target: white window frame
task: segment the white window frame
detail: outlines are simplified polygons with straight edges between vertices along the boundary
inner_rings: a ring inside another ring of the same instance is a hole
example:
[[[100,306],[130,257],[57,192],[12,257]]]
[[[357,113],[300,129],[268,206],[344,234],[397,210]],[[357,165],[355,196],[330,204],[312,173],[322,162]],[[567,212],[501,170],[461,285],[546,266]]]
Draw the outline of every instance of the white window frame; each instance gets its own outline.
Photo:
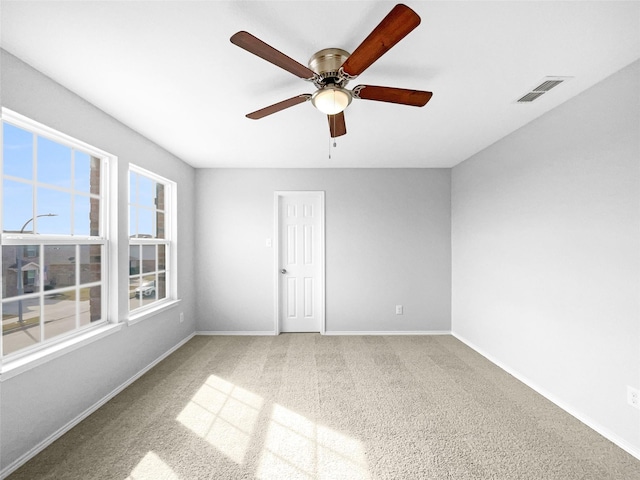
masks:
[[[15,375],[116,331],[120,328],[117,317],[118,305],[117,290],[117,207],[111,204],[117,204],[117,157],[111,154],[2,106],[1,115],[2,124],[7,123],[53,141],[101,159],[100,210],[100,236],[31,234],[23,233],[2,233],[0,237],[0,245],[87,245],[102,244],[101,283],[101,319],[91,324],[72,330],[3,356],[0,342],[0,382]],[[2,156],[0,151],[0,177],[3,177]],[[3,144],[2,139],[3,128],[0,128],[0,145]],[[2,198],[3,182],[0,182],[0,198]],[[3,213],[0,208],[0,226]],[[0,282],[2,279],[2,268],[0,268]],[[37,188],[38,182],[34,180],[33,185]]]
[[[129,171],[127,176],[128,192],[127,215],[128,220],[127,225],[129,241],[128,248],[132,245],[165,245],[165,281],[166,295],[164,299],[160,299],[132,310],[130,306],[129,298],[127,298],[128,324],[133,324],[150,317],[154,314],[166,309],[180,301],[178,296],[177,265],[177,186],[175,182],[134,164],[129,164]],[[164,230],[165,238],[132,238],[129,229],[131,222],[131,183],[130,176],[132,172],[146,177],[155,182],[164,185],[164,223]],[[128,275],[127,279],[134,277],[129,271],[129,254],[127,254]]]

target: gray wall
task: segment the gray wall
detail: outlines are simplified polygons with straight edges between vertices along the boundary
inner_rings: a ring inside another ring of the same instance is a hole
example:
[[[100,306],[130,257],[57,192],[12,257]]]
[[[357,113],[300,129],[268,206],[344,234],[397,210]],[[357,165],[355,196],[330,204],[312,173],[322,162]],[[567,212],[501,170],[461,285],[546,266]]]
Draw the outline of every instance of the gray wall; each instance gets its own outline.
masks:
[[[492,358],[524,378],[584,420],[640,455],[640,411],[626,404],[626,385],[640,387],[640,275],[640,106],[638,90],[640,83],[640,61],[635,63],[455,167],[452,173],[452,330]]]
[[[192,333],[195,329],[193,278],[194,169],[6,52],[2,51],[1,64],[1,79],[2,105],[51,127],[118,156],[120,196],[113,201],[119,212],[119,282],[120,312],[116,315],[120,320],[126,316],[128,292],[127,174],[129,161],[177,182],[179,215],[178,219],[179,241],[178,263],[179,269],[179,294],[183,300],[178,306],[132,326],[123,328],[117,333],[2,382],[0,386],[0,467],[5,468],[54,432],[65,425]],[[181,325],[178,320],[180,311],[184,311],[185,321]]]
[[[325,190],[326,254],[326,332],[355,331],[450,331],[450,169],[287,169],[271,170],[209,169],[198,171],[196,211],[197,253],[197,331],[274,331],[274,249],[265,247],[265,239],[274,237],[274,190]],[[395,315],[395,304],[404,304],[404,315]]]

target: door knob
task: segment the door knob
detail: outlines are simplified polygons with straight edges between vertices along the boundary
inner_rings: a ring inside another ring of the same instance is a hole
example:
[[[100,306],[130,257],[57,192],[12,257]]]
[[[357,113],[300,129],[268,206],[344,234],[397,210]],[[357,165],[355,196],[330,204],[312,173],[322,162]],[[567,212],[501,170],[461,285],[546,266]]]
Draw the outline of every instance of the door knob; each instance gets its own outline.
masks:
[[[281,272],[281,274],[286,274],[287,272],[287,270],[286,269],[282,269]]]

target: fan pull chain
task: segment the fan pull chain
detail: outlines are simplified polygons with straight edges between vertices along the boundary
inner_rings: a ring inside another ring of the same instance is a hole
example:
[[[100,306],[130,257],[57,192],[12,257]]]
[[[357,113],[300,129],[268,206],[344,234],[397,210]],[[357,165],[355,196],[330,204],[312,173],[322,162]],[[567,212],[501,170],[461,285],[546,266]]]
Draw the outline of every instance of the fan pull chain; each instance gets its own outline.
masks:
[[[331,149],[333,145],[333,148],[336,148],[337,144],[336,143],[336,139],[331,137],[330,136],[329,153],[328,157],[330,161],[331,159]]]
[[[329,156],[329,159],[331,159],[331,141],[333,141],[333,148],[336,148],[336,138],[330,136]],[[331,116],[329,121],[332,122],[333,122],[333,129],[330,131],[334,132],[335,131],[336,121],[336,116],[334,115],[332,116]]]

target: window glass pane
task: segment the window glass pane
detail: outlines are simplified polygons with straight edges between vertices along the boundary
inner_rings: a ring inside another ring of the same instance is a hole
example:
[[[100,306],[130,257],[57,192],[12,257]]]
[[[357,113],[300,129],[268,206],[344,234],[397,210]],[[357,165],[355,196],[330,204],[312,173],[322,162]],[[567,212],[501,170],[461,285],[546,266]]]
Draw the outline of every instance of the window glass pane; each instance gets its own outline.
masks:
[[[56,234],[71,235],[71,194],[46,188],[38,188],[38,215],[46,215],[51,214],[54,216],[43,216],[37,218],[37,223],[36,232],[40,234]]]
[[[95,282],[101,280],[101,253],[102,247],[99,245],[79,245],[80,253],[80,284]]]
[[[74,198],[74,224],[73,226],[74,230],[73,234],[87,236],[90,234],[90,217],[91,211],[90,198],[84,196],[76,195]]]
[[[156,238],[165,238],[165,217],[164,213],[160,212],[156,212],[156,222],[157,226],[156,233]]]
[[[73,188],[78,191],[86,192],[90,192],[91,168],[91,161],[90,156],[86,153],[75,150],[74,155],[74,183]]]
[[[143,282],[141,286],[136,290],[136,296],[142,299],[142,306],[152,303],[156,300],[156,286],[155,275],[148,275],[143,277]]]
[[[166,268],[166,246],[164,245],[159,245],[157,246],[158,252],[158,270],[165,270]]]
[[[37,177],[39,182],[70,188],[71,186],[71,148],[42,137],[38,137],[37,154]]]
[[[129,281],[129,309],[133,310],[141,306],[141,297],[138,289],[140,286],[140,276],[131,277]]]
[[[147,209],[140,208],[137,209],[138,217],[138,227],[137,236],[140,238],[151,238],[155,237],[155,230],[154,226],[155,222],[155,212],[151,210]]]
[[[5,123],[3,129],[3,174],[28,179],[33,179],[33,134],[14,126]]]
[[[129,248],[129,275],[136,275],[140,273],[140,246],[136,245],[131,245]]]
[[[44,261],[45,281],[44,279],[45,290],[50,290],[74,286],[76,282],[75,276],[76,266],[76,247],[73,245],[45,245],[44,248],[45,253],[44,257]]]
[[[90,193],[97,195],[101,193],[101,162],[100,158],[95,157],[91,157],[90,169],[91,173],[90,182]]]
[[[161,273],[159,274],[158,275],[158,282],[157,295],[158,299],[161,299],[166,298],[166,277],[165,273]]]
[[[137,208],[133,206],[130,206],[129,211],[129,236],[132,237],[136,237],[137,235]]]
[[[17,266],[18,250],[23,247],[20,246],[8,245],[2,245],[2,298],[15,297],[18,293],[18,271]]]
[[[101,319],[101,287],[97,286],[80,289],[79,314],[79,326],[85,326]]]
[[[161,183],[156,183],[156,200],[155,205],[158,210],[164,210],[165,208],[165,192],[164,185],[160,184]]]
[[[82,289],[81,290],[81,299],[88,296],[89,307],[88,310],[81,308],[80,313],[80,325],[86,325],[92,322],[99,321],[102,317],[102,310],[101,312],[102,305],[101,300],[102,288],[98,286]]]
[[[40,342],[40,309],[39,298],[7,302],[2,304],[3,350],[3,354],[6,355]]]
[[[95,194],[100,194],[100,158],[92,157],[89,154],[75,150],[74,169],[74,189],[80,191]]]
[[[76,292],[73,290],[56,295],[46,296],[44,302],[44,338],[49,339],[56,336],[70,331],[76,329]]]
[[[136,173],[130,172],[129,175],[129,183],[130,181],[129,190],[129,203],[133,204],[137,204],[138,203],[137,198],[138,198],[137,193],[137,179],[138,175]]]
[[[15,245],[4,245],[2,248],[2,298],[7,298],[29,293],[33,293],[37,291],[39,286],[39,272],[40,268],[39,249],[35,246]],[[22,277],[17,273],[22,270]]]
[[[90,223],[89,234],[92,236],[100,236],[101,232],[100,227],[100,200],[95,198],[90,198]]]
[[[150,207],[151,208],[155,208],[155,182],[147,177],[142,175],[138,175],[138,199],[137,203],[142,206]]]
[[[145,273],[152,272],[156,271],[156,250],[155,245],[143,245],[142,248],[142,272]]]
[[[7,180],[3,180],[3,231],[18,233],[29,219],[33,218],[33,187],[29,184]],[[31,233],[34,226],[30,223],[25,226],[25,231]]]
[[[80,288],[79,314],[79,322],[80,326],[87,325],[91,323],[91,305],[90,292],[91,288]],[[98,291],[100,290],[98,286]]]
[[[86,196],[76,195],[74,198],[74,235],[93,236],[100,236],[100,200]]]

